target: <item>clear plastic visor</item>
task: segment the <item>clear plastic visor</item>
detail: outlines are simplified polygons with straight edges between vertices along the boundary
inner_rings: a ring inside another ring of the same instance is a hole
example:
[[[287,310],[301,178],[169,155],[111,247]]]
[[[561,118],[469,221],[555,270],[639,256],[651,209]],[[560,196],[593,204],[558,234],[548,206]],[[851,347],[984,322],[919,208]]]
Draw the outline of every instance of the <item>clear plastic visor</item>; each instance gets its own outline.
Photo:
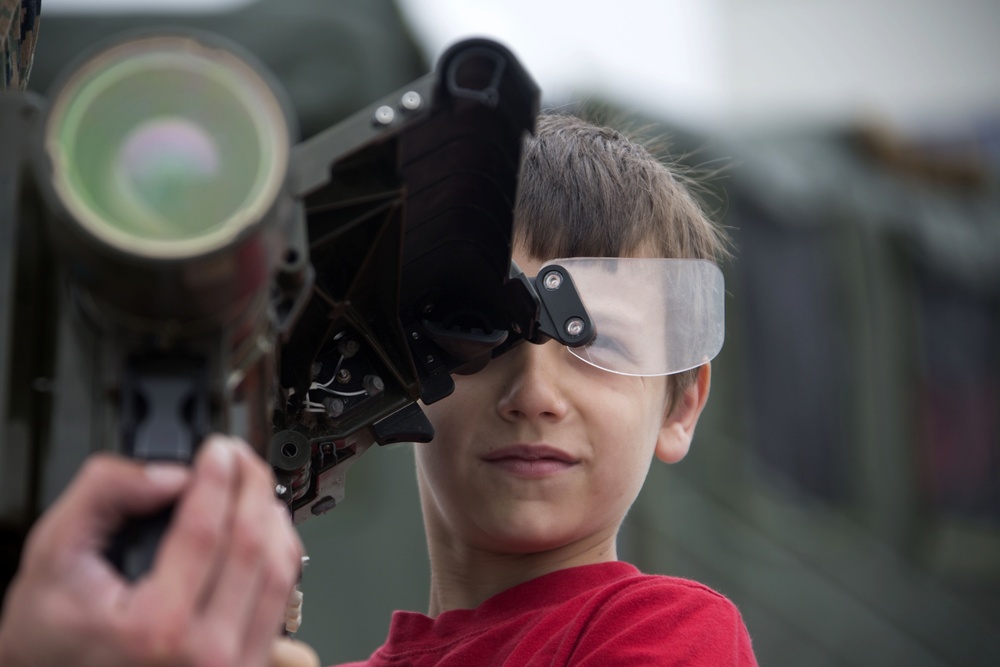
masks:
[[[583,304],[593,321],[597,337],[588,345],[569,349],[571,353],[593,366],[622,375],[645,376],[669,375],[697,367],[713,359],[722,348],[724,337],[724,280],[721,270],[712,261],[692,259],[619,258],[569,258],[550,261],[564,267],[571,275]],[[538,275],[545,275],[543,266]]]

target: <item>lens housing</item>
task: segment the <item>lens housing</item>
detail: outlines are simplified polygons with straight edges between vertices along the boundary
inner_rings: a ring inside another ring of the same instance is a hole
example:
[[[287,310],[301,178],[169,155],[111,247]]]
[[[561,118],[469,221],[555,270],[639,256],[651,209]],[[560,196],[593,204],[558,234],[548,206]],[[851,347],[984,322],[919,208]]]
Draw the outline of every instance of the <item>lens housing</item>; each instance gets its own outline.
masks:
[[[55,89],[43,129],[40,183],[52,213],[56,241],[69,253],[71,278],[101,310],[101,315],[123,320],[128,327],[160,327],[163,321],[189,323],[205,319],[207,327],[237,316],[251,298],[259,297],[285,252],[284,237],[295,208],[286,186],[293,133],[286,103],[267,72],[237,47],[213,35],[185,31],[134,35],[100,48],[62,79]]]
[[[171,258],[198,255],[228,244],[264,215],[280,189],[288,163],[289,145],[285,115],[270,86],[247,62],[226,49],[211,46],[190,37],[155,36],[131,40],[104,50],[77,69],[64,83],[53,100],[45,130],[45,146],[51,161],[53,186],[72,216],[94,236],[124,251],[153,258]]]

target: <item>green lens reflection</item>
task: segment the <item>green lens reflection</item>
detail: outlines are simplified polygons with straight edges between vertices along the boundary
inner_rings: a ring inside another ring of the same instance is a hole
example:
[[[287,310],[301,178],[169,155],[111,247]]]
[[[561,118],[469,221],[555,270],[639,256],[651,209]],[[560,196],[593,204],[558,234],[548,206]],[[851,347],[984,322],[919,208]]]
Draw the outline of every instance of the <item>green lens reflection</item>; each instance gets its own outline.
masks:
[[[274,197],[285,170],[288,139],[279,105],[249,67],[229,54],[192,48],[191,40],[160,38],[145,44],[132,43],[95,60],[74,77],[57,100],[47,134],[57,191],[78,221],[102,238],[130,250],[159,256],[204,250],[238,233],[240,228],[258,220]]]
[[[203,128],[186,119],[163,118],[148,121],[137,126],[126,136],[113,165],[109,187],[100,187],[95,194],[107,198],[99,203],[105,211],[120,213],[113,218],[118,224],[127,223],[132,231],[154,239],[172,239],[196,236],[210,228],[211,219],[204,216],[221,199],[210,195],[225,177],[225,168],[218,147],[210,134]]]

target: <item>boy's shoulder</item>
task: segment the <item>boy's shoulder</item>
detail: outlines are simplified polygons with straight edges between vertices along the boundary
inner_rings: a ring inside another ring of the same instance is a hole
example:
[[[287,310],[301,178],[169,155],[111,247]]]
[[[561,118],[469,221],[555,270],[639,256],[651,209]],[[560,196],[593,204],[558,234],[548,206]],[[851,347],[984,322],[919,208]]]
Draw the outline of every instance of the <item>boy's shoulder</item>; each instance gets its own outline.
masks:
[[[749,636],[739,610],[729,599],[704,584],[688,579],[657,574],[645,574],[627,562],[611,562],[558,571],[539,579],[538,583],[571,593],[534,622],[539,626],[549,626],[554,632],[562,623],[567,632],[563,640],[571,640],[573,647],[573,664],[672,664],[709,665],[755,665]]]
[[[594,625],[611,618],[619,628],[634,619],[636,623],[645,624],[654,618],[676,624],[706,622],[716,626],[719,622],[736,621],[742,626],[742,620],[736,606],[722,594],[697,581],[673,576],[643,573],[630,563],[617,561],[556,571],[537,580],[536,584],[553,588],[557,595],[551,602],[556,606],[564,605],[586,615]],[[566,596],[561,599],[558,593],[561,589]]]

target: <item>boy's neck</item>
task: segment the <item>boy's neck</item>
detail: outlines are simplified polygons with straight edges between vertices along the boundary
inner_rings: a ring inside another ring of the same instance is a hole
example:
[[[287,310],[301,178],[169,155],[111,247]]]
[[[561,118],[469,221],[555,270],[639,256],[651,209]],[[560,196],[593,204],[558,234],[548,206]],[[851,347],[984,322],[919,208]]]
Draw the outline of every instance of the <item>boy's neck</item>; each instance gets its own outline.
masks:
[[[597,540],[592,544],[572,544],[550,551],[525,554],[500,554],[451,545],[429,542],[429,551],[431,566],[431,586],[428,616],[435,617],[448,610],[475,608],[491,597],[517,585],[552,572],[573,567],[617,560],[614,538]]]

